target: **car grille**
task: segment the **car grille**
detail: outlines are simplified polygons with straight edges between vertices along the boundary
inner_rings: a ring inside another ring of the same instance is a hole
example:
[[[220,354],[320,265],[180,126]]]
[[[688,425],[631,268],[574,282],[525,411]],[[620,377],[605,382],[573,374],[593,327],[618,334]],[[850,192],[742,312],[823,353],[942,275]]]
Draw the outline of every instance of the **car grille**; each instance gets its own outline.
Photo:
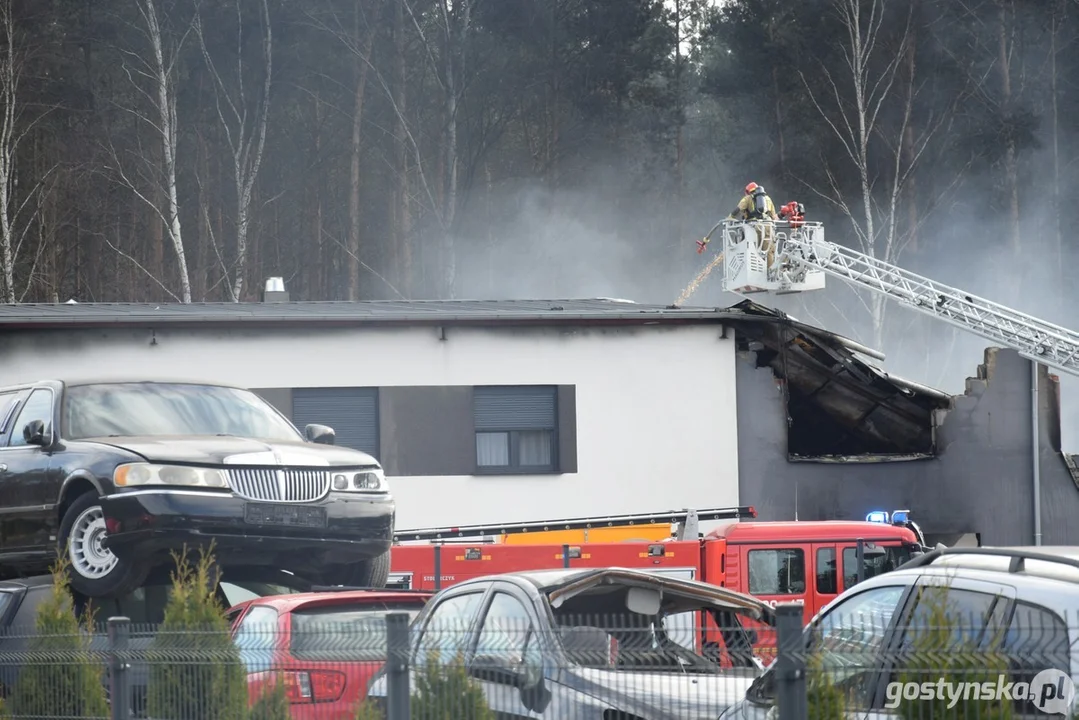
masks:
[[[228,471],[230,485],[234,493],[249,500],[276,502],[311,502],[319,499],[328,493],[331,480],[330,472],[323,470],[302,470],[270,468],[232,469]]]

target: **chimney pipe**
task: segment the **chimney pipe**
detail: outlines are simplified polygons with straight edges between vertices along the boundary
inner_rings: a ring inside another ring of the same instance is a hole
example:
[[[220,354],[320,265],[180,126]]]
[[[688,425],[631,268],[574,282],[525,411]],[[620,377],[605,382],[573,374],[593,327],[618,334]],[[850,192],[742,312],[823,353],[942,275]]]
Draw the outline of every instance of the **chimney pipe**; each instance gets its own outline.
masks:
[[[286,291],[282,277],[270,277],[265,281],[263,301],[268,303],[273,302],[289,302],[290,298],[288,292]]]

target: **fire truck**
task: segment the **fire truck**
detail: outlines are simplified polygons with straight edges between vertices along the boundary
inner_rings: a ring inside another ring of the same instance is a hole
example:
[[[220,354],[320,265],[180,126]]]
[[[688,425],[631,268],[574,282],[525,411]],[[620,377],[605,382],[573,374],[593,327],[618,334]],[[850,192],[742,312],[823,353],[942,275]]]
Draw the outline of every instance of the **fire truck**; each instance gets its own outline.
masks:
[[[804,605],[806,621],[833,598],[861,580],[891,570],[925,550],[923,535],[906,510],[870,513],[864,521],[739,521],[758,516],[753,506],[632,515],[398,531],[391,554],[390,586],[437,590],[474,577],[523,570],[583,567],[618,567],[643,568],[718,585],[756,596],[770,604],[795,603]],[[647,533],[666,525],[670,536],[658,541],[643,541],[517,544],[498,541],[508,536],[632,527]],[[738,520],[704,534],[699,531],[700,521]]]

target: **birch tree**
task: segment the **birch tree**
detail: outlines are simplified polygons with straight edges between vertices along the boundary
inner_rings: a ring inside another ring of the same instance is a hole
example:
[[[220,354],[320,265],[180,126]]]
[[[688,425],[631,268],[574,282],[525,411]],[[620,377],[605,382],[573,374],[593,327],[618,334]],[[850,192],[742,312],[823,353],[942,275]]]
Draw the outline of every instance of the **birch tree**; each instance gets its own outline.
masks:
[[[20,149],[38,122],[49,112],[48,107],[31,116],[23,96],[22,82],[29,58],[25,38],[17,31],[12,9],[12,0],[0,0],[0,32],[3,42],[0,52],[0,302],[13,304],[22,300],[16,288],[16,266],[35,218],[40,211],[39,197],[55,167],[43,170],[39,177],[21,178],[18,162]],[[38,248],[30,275],[31,279],[42,249]]]
[[[243,1],[236,0],[235,7],[237,25],[234,58],[236,65],[236,77],[231,90],[215,62],[206,42],[202,14],[196,11],[195,28],[206,67],[212,79],[217,112],[232,158],[236,198],[235,236],[235,257],[231,285],[226,277],[226,287],[233,302],[241,301],[248,259],[248,237],[250,228],[252,195],[264,155],[271,94],[273,45],[272,25],[267,0],[260,0],[259,6],[262,35],[262,81],[260,90],[253,100],[245,86],[245,79],[248,73],[244,60],[244,34]]]
[[[181,290],[179,298],[168,289],[164,279],[150,275],[164,290],[184,304],[192,301],[191,284],[181,224],[179,193],[177,182],[178,135],[176,76],[180,51],[190,32],[190,24],[186,27],[174,44],[170,45],[168,35],[163,29],[165,18],[158,11],[155,0],[137,0],[137,9],[142,22],[140,30],[149,47],[149,56],[133,50],[122,50],[122,70],[139,96],[145,100],[148,110],[132,107],[120,108],[149,128],[160,148],[160,166],[153,152],[143,152],[140,144],[130,162],[123,158],[110,137],[107,142],[112,161],[111,169],[125,186],[161,221],[176,257]],[[138,268],[150,274],[141,263]]]
[[[857,180],[857,193],[849,197],[839,178],[847,174],[826,163],[828,193],[810,188],[835,206],[848,218],[861,252],[891,263],[897,262],[908,237],[915,228],[900,227],[900,202],[905,188],[943,118],[931,118],[912,140],[908,138],[918,86],[913,70],[904,78],[900,70],[906,64],[908,45],[913,42],[913,4],[899,0],[905,9],[899,31],[888,14],[890,0],[831,0],[846,37],[839,49],[846,78],[839,80],[824,62],[819,63],[825,91],[815,91],[805,74],[799,71],[811,101],[842,147],[841,164],[852,169]],[[867,300],[859,293],[857,297],[871,319],[874,347],[883,345],[886,297],[874,292]],[[897,104],[898,127],[884,125],[882,113],[893,104]]]

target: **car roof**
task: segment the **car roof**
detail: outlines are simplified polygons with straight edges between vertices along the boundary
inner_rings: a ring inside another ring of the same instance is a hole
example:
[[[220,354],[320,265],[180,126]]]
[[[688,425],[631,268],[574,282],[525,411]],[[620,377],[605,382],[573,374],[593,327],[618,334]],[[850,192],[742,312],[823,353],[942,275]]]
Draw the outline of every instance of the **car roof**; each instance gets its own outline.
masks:
[[[40,575],[30,577],[9,579],[0,581],[0,590],[18,590],[53,585],[53,579],[51,575]]]
[[[202,380],[171,377],[152,378],[142,377],[102,376],[98,377],[88,376],[81,377],[45,378],[0,387],[0,390],[12,390],[23,389],[48,384],[60,383],[66,387],[73,387],[89,385],[146,384],[175,384],[208,386],[247,390],[249,388],[227,384]]]
[[[412,603],[421,608],[435,593],[431,591],[401,590],[343,590],[272,595],[250,599],[236,605],[269,606],[281,613],[287,613],[302,607],[310,605],[366,604],[375,605],[385,603],[405,604]]]

